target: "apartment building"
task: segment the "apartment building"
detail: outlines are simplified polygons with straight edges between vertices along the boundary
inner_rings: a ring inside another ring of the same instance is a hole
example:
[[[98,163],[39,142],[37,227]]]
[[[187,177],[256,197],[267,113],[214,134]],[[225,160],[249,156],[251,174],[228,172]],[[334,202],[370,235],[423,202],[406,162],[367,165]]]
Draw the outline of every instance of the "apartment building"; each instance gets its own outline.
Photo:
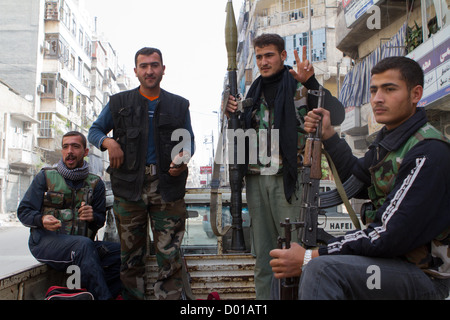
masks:
[[[6,100],[5,94],[14,93],[14,98],[9,98],[0,108],[5,108],[3,120],[4,126],[0,127],[2,148],[9,148],[9,158],[0,158],[0,187],[3,198],[0,202],[0,210],[14,211],[30,182],[30,178],[43,166],[53,165],[59,161],[61,153],[61,140],[64,133],[74,129],[87,135],[90,126],[100,113],[110,95],[129,88],[130,80],[120,66],[118,56],[111,44],[98,37],[96,33],[96,21],[87,12],[79,0],[1,0],[0,5],[0,79],[8,89],[0,90],[0,100]],[[107,155],[91,146],[89,157],[92,172],[103,176]],[[28,153],[34,155],[32,160],[13,163],[9,161],[12,155],[25,157]],[[22,177],[13,177],[19,166]],[[4,194],[14,188],[19,191],[9,195]],[[26,104],[27,108],[17,108],[21,104]],[[1,175],[2,169],[5,173],[5,179]]]

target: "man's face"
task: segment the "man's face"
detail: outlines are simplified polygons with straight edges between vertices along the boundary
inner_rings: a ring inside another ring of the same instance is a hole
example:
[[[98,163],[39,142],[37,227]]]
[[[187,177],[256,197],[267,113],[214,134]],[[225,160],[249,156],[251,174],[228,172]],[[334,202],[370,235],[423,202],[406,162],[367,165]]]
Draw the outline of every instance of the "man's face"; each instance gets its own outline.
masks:
[[[162,65],[160,57],[158,53],[154,53],[150,55],[139,55],[137,58],[137,64],[134,70],[137,77],[141,84],[144,89],[154,89],[159,87],[161,81],[166,67]]]
[[[396,128],[415,113],[417,104],[420,100],[424,89],[419,85],[409,90],[406,83],[401,77],[400,71],[393,69],[372,76],[370,89],[371,95],[370,101],[375,119],[378,123],[384,124],[388,130]]]
[[[255,53],[257,65],[259,69],[260,73],[262,77],[269,77],[281,71],[284,66],[284,62],[286,59],[287,54],[285,50],[280,53],[275,45],[271,44],[264,47],[255,47]]]
[[[88,155],[89,149],[83,147],[82,140],[81,136],[68,136],[63,138],[62,145],[62,157],[63,161],[68,169],[73,169],[78,168],[83,166],[84,157]]]

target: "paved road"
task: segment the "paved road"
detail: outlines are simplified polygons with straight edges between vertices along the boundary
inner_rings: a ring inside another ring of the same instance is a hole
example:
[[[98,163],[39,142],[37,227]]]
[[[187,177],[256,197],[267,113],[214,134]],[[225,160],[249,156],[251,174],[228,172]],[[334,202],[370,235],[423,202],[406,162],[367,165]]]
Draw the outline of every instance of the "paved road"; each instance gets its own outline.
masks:
[[[28,247],[29,228],[21,226],[9,226],[7,227],[0,227],[0,277],[4,276],[36,264],[39,262],[31,255]]]
[[[0,278],[2,277],[34,265],[38,263],[38,262],[31,254],[28,248],[29,228],[23,226],[19,223],[16,223],[11,226],[0,225]],[[203,216],[199,214],[199,217],[188,219],[187,226],[187,231],[184,238],[184,245],[211,245],[216,244],[216,238],[208,238],[202,227],[202,220]]]

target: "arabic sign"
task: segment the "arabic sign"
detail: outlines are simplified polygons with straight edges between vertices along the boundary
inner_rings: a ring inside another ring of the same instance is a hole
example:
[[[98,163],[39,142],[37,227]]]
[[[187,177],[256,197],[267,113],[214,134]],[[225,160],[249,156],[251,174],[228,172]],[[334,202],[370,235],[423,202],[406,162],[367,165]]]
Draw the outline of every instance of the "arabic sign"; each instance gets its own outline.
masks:
[[[344,15],[346,23],[347,28],[351,28],[371,7],[382,0],[342,0],[342,4],[344,9]]]
[[[212,166],[201,166],[200,169],[200,174],[212,174]]]
[[[418,106],[423,107],[449,94],[450,94],[450,27],[448,26],[437,33],[426,42],[421,45],[409,54],[406,56],[415,60],[421,65],[425,75],[423,96]]]

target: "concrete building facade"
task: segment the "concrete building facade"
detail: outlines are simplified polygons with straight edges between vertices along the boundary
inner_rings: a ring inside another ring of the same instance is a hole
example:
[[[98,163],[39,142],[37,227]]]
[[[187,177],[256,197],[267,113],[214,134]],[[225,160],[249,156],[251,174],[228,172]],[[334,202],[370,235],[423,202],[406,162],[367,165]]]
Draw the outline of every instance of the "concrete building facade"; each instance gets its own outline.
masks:
[[[61,153],[61,140],[64,133],[73,130],[80,131],[86,135],[90,126],[100,113],[111,95],[130,87],[130,79],[120,66],[118,55],[110,43],[99,38],[96,32],[96,20],[87,13],[84,3],[77,0],[1,0],[0,5],[0,79],[3,84],[0,93],[0,110],[3,115],[2,147],[7,149],[0,159],[0,186],[1,190],[0,211],[14,211],[35,174],[44,166],[51,166],[59,161]],[[91,171],[104,177],[108,161],[107,156],[91,145],[89,159]]]

